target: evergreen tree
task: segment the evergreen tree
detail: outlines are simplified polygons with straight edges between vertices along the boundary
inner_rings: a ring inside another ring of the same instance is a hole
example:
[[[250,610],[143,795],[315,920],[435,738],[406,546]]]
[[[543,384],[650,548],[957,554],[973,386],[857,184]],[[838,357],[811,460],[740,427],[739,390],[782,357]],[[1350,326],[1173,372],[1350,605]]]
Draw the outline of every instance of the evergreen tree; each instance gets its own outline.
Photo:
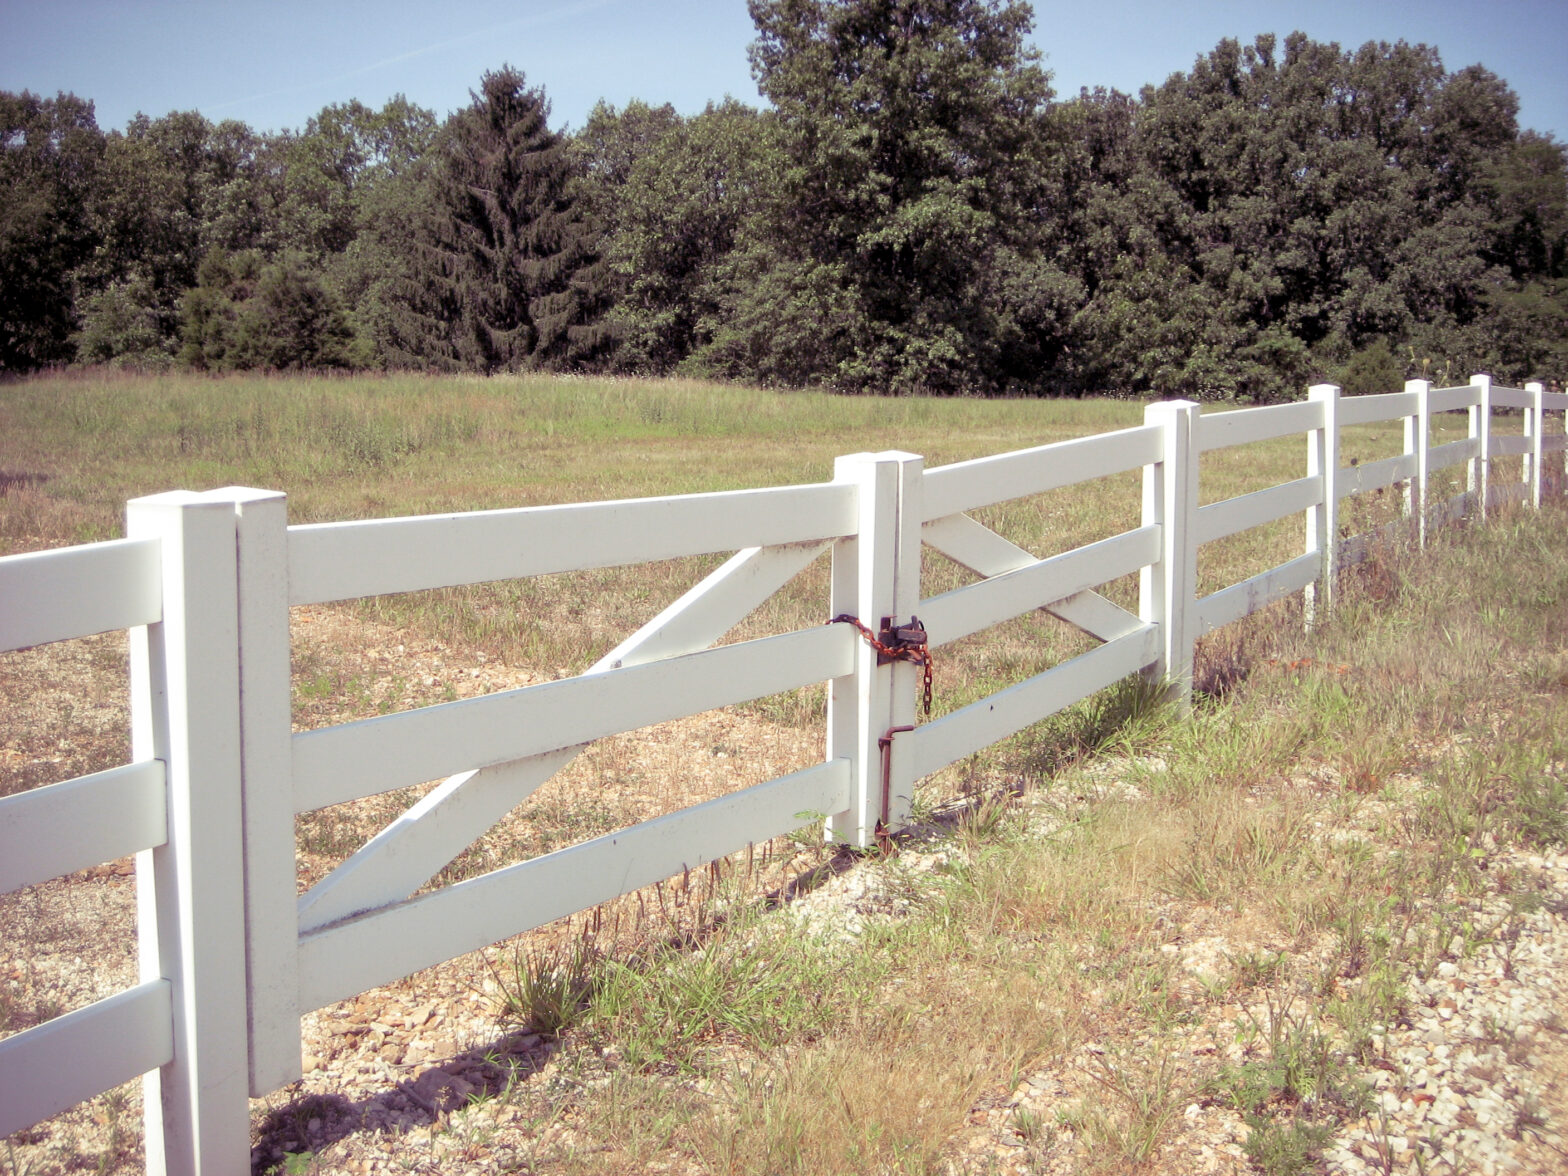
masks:
[[[571,279],[589,258],[587,235],[571,199],[572,166],[563,137],[548,128],[549,104],[540,90],[527,87],[522,72],[506,67],[485,75],[470,107],[452,116],[439,143],[441,158],[433,178],[432,254],[438,263],[436,300],[455,313],[448,336],[454,356],[465,366],[487,371],[563,361],[571,352],[570,329],[582,321],[582,295]]]

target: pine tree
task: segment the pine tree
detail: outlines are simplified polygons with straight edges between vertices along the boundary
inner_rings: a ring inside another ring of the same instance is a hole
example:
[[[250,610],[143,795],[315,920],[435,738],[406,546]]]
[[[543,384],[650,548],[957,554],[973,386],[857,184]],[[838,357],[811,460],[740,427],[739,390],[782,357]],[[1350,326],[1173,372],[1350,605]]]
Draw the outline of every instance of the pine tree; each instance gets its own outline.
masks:
[[[455,309],[448,336],[462,366],[488,371],[561,361],[570,349],[569,329],[579,321],[579,296],[571,281],[587,257],[584,233],[571,201],[571,164],[563,137],[548,128],[549,103],[541,90],[527,87],[523,74],[509,66],[485,75],[470,107],[453,116],[445,131],[441,164],[434,182],[433,254],[438,266],[434,284],[442,288],[437,301]]]

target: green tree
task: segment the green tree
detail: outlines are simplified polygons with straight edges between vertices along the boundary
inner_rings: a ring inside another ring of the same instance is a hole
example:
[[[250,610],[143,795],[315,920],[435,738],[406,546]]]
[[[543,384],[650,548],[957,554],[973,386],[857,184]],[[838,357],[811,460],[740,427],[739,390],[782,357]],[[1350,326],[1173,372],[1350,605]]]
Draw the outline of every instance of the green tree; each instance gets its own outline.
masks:
[[[25,371],[73,357],[71,337],[76,326],[74,271],[91,255],[95,242],[87,210],[103,152],[103,137],[96,125],[92,104],[64,92],[53,99],[0,91],[0,372]]]
[[[260,254],[253,250],[230,254],[221,250],[210,250],[200,264],[198,284],[186,293],[181,300],[181,335],[183,344],[178,357],[182,362],[199,370],[226,371],[250,366],[239,336],[239,309],[252,295],[263,264]]]
[[[485,371],[567,361],[572,351],[571,328],[583,322],[582,293],[571,280],[589,259],[587,233],[573,202],[572,165],[562,136],[548,128],[549,104],[541,90],[528,87],[522,72],[507,67],[485,74],[470,106],[452,116],[444,130],[430,190],[434,205],[429,253],[435,264],[433,296],[424,317],[449,324],[449,352],[461,365]]]
[[[184,344],[179,358],[197,369],[219,371],[259,368],[277,370],[322,369],[349,365],[352,331],[337,300],[302,253],[285,253],[268,262],[256,250],[232,254],[213,250],[202,262],[199,284],[186,294],[182,302]]]
[[[1268,35],[1247,46],[1225,40],[1189,70],[1142,92],[1123,151],[1108,156],[1118,174],[1096,175],[1097,159],[1074,189],[1078,246],[1070,251],[1090,297],[1074,319],[1076,379],[1120,391],[1154,390],[1207,398],[1268,398],[1295,395],[1314,374],[1338,369],[1382,340],[1392,351],[1447,338],[1468,357],[1483,353],[1508,284],[1496,261],[1539,254],[1525,200],[1514,206],[1501,193],[1529,187],[1505,166],[1517,137],[1512,95],[1498,79],[1476,66],[1447,75],[1435,50],[1419,45],[1371,43],[1350,54],[1295,32],[1280,45]],[[1490,218],[1480,194],[1487,177],[1495,177],[1499,199]],[[1086,125],[1108,112],[1088,109]]]
[[[997,285],[989,277],[999,249],[1030,246],[1017,237],[1036,198],[1050,85],[1024,40],[1033,19],[1027,4],[994,0],[752,0],[749,7],[759,35],[751,50],[753,71],[777,113],[784,161],[777,194],[760,232],[747,242],[746,266],[754,273],[723,333],[729,354],[758,356],[760,373],[786,379],[819,378],[853,390],[961,392],[1000,391]],[[817,341],[803,354],[795,349],[809,338]]]
[[[624,334],[614,310],[626,292],[626,282],[608,255],[626,217],[629,184],[639,162],[683,121],[668,103],[656,108],[635,99],[621,111],[601,100],[592,110],[584,127],[568,143],[573,166],[573,195],[589,246],[571,283],[577,295],[580,322],[570,327],[571,361],[576,365],[609,366],[626,363],[617,358]]]
[[[748,359],[726,355],[714,344],[739,296],[731,254],[755,210],[768,199],[779,161],[775,120],[731,99],[667,128],[633,163],[619,189],[606,246],[607,263],[616,278],[617,302],[608,319],[620,342],[617,362],[631,370],[665,374],[696,353],[698,367],[741,376],[755,371]]]

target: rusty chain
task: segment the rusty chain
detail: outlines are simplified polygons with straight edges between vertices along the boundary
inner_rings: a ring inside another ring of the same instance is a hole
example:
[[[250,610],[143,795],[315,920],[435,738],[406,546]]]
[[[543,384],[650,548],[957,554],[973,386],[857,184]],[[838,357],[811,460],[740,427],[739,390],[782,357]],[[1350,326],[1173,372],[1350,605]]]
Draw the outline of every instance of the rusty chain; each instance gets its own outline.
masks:
[[[917,618],[911,617],[909,625],[893,627],[885,620],[883,633],[891,640],[885,640],[852,614],[838,614],[827,623],[844,623],[853,626],[883,660],[906,661],[923,667],[923,704],[925,714],[929,717],[932,707],[934,665],[925,630]]]

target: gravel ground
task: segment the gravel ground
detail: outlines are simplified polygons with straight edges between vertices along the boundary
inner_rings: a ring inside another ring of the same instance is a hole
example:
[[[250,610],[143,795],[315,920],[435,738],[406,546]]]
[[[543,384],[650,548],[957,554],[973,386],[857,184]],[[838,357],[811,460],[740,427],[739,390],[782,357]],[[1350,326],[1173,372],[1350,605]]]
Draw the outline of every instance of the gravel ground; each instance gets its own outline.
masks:
[[[1503,851],[1492,859],[1493,872],[1531,879],[1538,900],[1525,910],[1494,894],[1470,900],[1470,922],[1495,930],[1479,947],[1408,981],[1409,1024],[1389,1028],[1375,1040],[1378,1057],[1361,1075],[1377,1094],[1373,1113],[1346,1126],[1326,1149],[1320,1171],[1333,1174],[1399,1173],[1549,1176],[1568,1170],[1560,1124],[1568,1121],[1568,1015],[1562,983],[1568,955],[1568,855]],[[503,1171],[544,1156],[592,1147],[568,1118],[542,1122],[527,1099],[483,1099],[512,1085],[543,1090],[567,1081],[548,1038],[500,1032],[479,952],[304,1018],[305,1080],[254,1104],[257,1172],[276,1165],[290,1152],[315,1152],[318,1172]],[[1082,1171],[1087,1157],[1073,1127],[1074,1111],[1104,1097],[1089,1077],[1106,1046],[1090,1040],[1062,1063],[1035,1071],[978,1101],[951,1151],[951,1172],[1053,1175]],[[36,924],[43,949],[26,974],[14,963],[6,981],[14,998],[44,981],[67,1006],[131,981],[133,953],[91,947],[92,937],[58,931],[96,909],[98,925],[131,916],[132,880],[113,866],[10,896],[4,915],[10,928],[24,935]],[[12,1139],[20,1170],[40,1173],[84,1168],[136,1170],[140,1094],[133,1085]],[[887,866],[864,866],[836,876],[792,904],[790,915],[815,931],[854,939],[876,920],[902,917],[922,875],[943,863],[943,853],[911,850]],[[1234,1110],[1196,1096],[1175,1115],[1149,1171],[1158,1175],[1250,1172],[1243,1148],[1249,1130]],[[1237,1030],[1256,1010],[1219,1000],[1179,1034],[1160,1041],[1175,1075],[1199,1076],[1246,1055]],[[1168,949],[1196,982],[1219,971],[1228,959],[1260,946],[1232,938],[1198,911],[1194,919],[1170,926]]]

